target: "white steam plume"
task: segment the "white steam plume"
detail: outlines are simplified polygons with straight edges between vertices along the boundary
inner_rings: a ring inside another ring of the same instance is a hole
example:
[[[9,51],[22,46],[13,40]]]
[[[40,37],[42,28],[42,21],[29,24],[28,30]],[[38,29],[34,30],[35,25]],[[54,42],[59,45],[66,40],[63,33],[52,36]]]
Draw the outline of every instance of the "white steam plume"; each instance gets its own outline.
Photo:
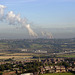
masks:
[[[0,5],[0,21],[2,21],[3,20],[8,22],[9,24],[14,25],[20,24],[26,28],[27,28],[27,29],[29,33],[29,35],[34,36],[32,37],[37,37],[37,34],[31,29],[30,24],[28,24],[26,19],[25,18],[21,18],[19,14],[17,15],[12,12],[14,11],[11,11],[6,14],[4,14],[4,8],[6,8],[6,6],[2,5]]]
[[[37,37],[37,35],[31,28],[29,24],[27,25],[26,26],[27,30],[28,29],[30,35],[32,35],[36,37]]]
[[[0,6],[0,20],[2,21],[4,17],[4,10],[6,7],[7,6],[1,5]]]
[[[6,18],[6,19],[9,23],[10,24],[14,25],[15,23],[15,25],[19,23],[21,24],[21,20],[20,15],[16,15],[12,12],[14,11],[11,11],[7,13]]]
[[[51,32],[42,32],[44,31],[41,32],[42,36],[49,38],[50,39],[54,38],[53,37],[53,36]]]

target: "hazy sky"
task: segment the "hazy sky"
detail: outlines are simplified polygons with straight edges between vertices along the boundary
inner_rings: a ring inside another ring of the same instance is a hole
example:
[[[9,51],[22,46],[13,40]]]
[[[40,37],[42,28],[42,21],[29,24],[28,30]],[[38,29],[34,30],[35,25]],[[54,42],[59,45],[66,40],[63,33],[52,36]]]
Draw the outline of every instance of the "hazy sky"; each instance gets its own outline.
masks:
[[[20,14],[22,18],[23,17],[27,18],[28,21],[31,25],[33,27],[38,28],[36,27],[40,28],[38,27],[45,28],[63,28],[70,27],[72,28],[73,27],[74,29],[75,25],[75,0],[0,0],[0,4],[3,5],[4,5],[8,8],[5,9],[5,13],[6,13],[10,11],[12,11],[16,14]],[[17,29],[14,27],[19,27],[17,26],[12,26],[7,24],[3,22],[0,22],[0,32],[1,34],[1,30],[3,32],[1,29],[6,30],[10,28]]]

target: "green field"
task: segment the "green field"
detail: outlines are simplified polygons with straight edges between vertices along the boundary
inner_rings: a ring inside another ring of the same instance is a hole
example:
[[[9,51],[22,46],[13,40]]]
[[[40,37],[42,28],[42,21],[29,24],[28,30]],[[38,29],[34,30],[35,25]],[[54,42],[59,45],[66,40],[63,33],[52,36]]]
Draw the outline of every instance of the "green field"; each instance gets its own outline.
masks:
[[[65,54],[63,55],[57,55],[57,57],[71,57],[69,58],[75,57],[75,54]]]
[[[71,73],[49,73],[45,74],[39,74],[42,75],[75,75],[75,74]]]

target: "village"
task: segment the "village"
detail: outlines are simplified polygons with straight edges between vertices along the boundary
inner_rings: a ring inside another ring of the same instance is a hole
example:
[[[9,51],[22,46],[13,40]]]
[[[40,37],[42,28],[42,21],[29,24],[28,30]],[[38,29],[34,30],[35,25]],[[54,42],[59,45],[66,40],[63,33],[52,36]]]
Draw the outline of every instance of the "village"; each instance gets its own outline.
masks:
[[[26,75],[27,74],[28,75],[27,73],[31,73],[29,75],[37,75],[48,73],[63,73],[70,72],[75,73],[75,58],[53,58],[43,59],[39,58],[36,60],[29,60],[27,59],[23,61],[1,61],[0,64],[0,75],[24,75],[22,74]]]

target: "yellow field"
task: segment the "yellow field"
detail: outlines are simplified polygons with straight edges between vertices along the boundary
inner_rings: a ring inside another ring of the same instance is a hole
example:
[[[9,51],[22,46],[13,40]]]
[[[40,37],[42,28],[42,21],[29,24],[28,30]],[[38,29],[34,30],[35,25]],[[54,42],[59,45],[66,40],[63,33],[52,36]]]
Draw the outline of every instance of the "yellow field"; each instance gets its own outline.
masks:
[[[23,56],[27,55],[25,56],[29,55],[29,56],[34,54],[32,53],[14,53],[12,54],[5,54],[7,55],[11,55],[9,56],[14,55],[12,56],[16,55],[21,56]]]
[[[15,59],[17,59],[20,58],[18,59],[23,58],[21,59],[25,58],[33,57],[31,56],[0,56],[0,59],[7,59],[15,57],[13,58]]]
[[[5,59],[14,58],[16,60],[20,60],[29,59],[33,60],[29,57],[38,56],[42,55],[41,54],[29,53],[0,53],[0,59]]]

